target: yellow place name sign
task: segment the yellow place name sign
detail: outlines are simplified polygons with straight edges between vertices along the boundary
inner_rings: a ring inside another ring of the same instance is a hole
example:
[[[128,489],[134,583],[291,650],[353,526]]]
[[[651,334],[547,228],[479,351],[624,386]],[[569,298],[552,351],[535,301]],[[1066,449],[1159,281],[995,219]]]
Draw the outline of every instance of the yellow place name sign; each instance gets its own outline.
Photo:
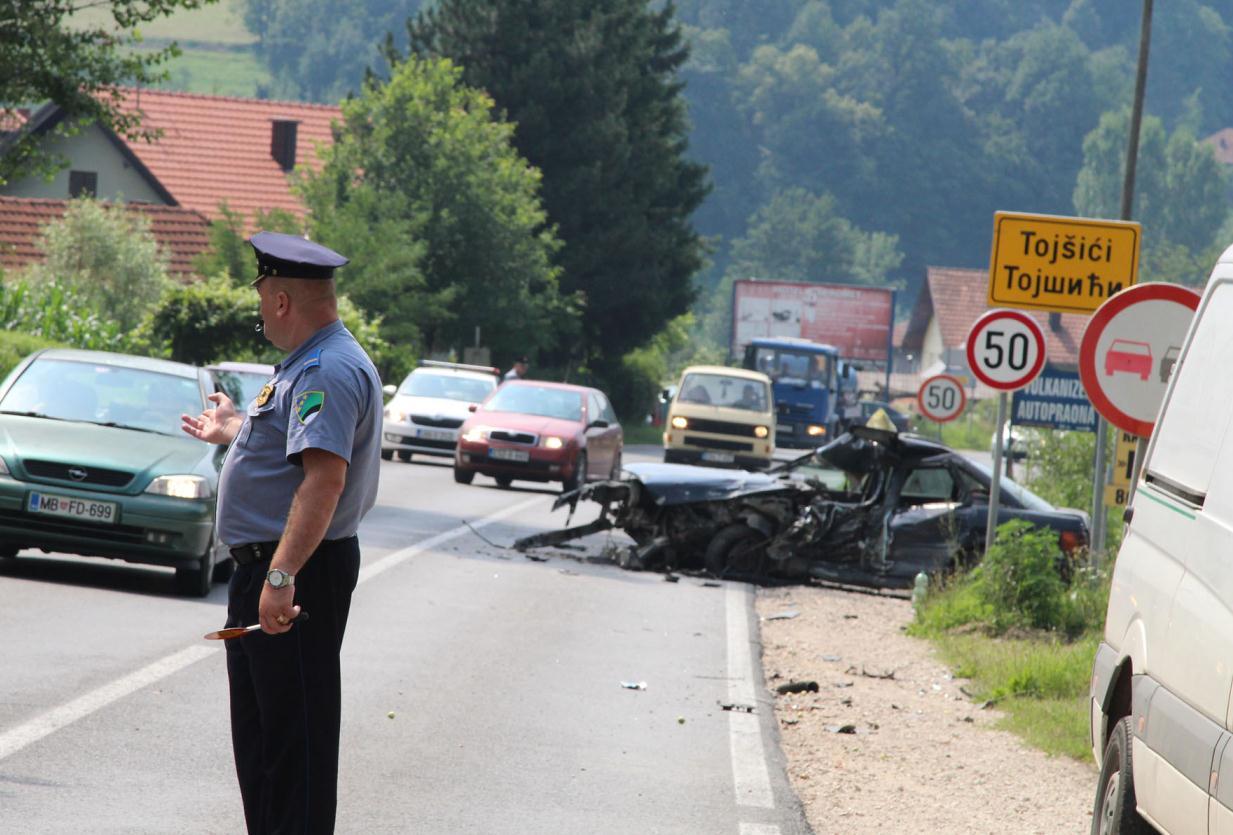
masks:
[[[990,306],[1042,310],[1065,313],[1091,313],[1115,293],[1137,283],[1141,233],[1140,225],[1133,222],[1000,212],[994,214],[994,228],[988,300]]]

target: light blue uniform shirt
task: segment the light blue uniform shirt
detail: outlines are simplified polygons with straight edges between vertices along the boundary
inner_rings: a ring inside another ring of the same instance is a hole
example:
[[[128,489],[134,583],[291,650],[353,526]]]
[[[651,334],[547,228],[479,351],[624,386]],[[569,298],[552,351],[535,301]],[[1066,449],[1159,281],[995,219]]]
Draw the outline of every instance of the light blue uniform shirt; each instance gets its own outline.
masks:
[[[380,379],[372,362],[340,320],[318,331],[275,368],[272,394],[259,406],[260,396],[248,404],[242,426],[230,447],[220,475],[217,514],[220,540],[231,546],[281,539],[294,494],[304,478],[300,454],[311,447],[334,453],[348,462],[346,482],[325,538],[338,539],[354,535],[363,516],[375,504],[380,462],[380,439],[383,405]]]

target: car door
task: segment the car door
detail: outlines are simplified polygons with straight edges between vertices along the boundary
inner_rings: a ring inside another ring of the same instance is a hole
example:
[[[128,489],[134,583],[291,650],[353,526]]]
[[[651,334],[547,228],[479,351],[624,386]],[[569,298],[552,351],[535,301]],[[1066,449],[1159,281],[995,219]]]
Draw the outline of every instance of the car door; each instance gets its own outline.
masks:
[[[587,412],[586,419],[588,428],[586,429],[588,456],[588,475],[606,478],[612,467],[612,449],[611,438],[608,428],[590,426],[596,420],[604,421],[603,410],[596,391],[590,391],[587,398]]]
[[[960,490],[954,473],[946,461],[924,461],[909,467],[901,481],[890,521],[888,554],[895,574],[909,576],[921,571],[930,572],[949,567],[961,548],[961,529],[956,514],[960,508]]]
[[[609,427],[605,430],[610,446],[610,472],[618,466],[623,454],[623,430],[611,404],[601,391],[597,396],[601,409],[602,418],[609,422]],[[619,476],[619,472],[612,472],[613,476]]]

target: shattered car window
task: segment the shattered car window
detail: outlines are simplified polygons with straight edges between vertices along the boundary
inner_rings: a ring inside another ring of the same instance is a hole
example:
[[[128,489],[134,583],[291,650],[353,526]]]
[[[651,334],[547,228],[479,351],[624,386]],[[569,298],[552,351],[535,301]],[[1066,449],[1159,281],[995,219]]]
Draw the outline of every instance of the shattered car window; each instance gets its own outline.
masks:
[[[947,469],[936,467],[932,468],[919,468],[911,471],[900,492],[901,498],[911,503],[952,500],[955,495],[955,483],[951,474]]]
[[[684,378],[678,398],[679,402],[720,406],[753,411],[761,413],[768,410],[769,394],[765,383],[745,378],[717,374],[691,373]]]

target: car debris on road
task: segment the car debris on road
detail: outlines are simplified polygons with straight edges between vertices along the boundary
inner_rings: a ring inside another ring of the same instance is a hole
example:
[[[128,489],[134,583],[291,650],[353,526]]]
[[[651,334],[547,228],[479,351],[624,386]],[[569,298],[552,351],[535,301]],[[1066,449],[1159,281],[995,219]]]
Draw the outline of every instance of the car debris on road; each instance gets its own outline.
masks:
[[[591,483],[558,498],[555,509],[583,500],[600,504],[600,516],[590,523],[525,537],[513,543],[519,551],[554,545],[615,528],[623,530],[636,543],[618,556],[618,563],[627,569],[704,570],[719,578],[752,579],[820,580],[881,588],[910,589],[921,571],[931,574],[976,563],[983,554],[991,472],[938,442],[885,429],[858,425],[823,447],[765,472],[726,471],[687,465],[651,463],[629,464],[620,478]],[[1088,515],[1081,510],[1058,509],[1013,481],[1003,479],[999,523],[1018,518],[1058,533],[1059,555],[1072,553],[1088,544]]]

